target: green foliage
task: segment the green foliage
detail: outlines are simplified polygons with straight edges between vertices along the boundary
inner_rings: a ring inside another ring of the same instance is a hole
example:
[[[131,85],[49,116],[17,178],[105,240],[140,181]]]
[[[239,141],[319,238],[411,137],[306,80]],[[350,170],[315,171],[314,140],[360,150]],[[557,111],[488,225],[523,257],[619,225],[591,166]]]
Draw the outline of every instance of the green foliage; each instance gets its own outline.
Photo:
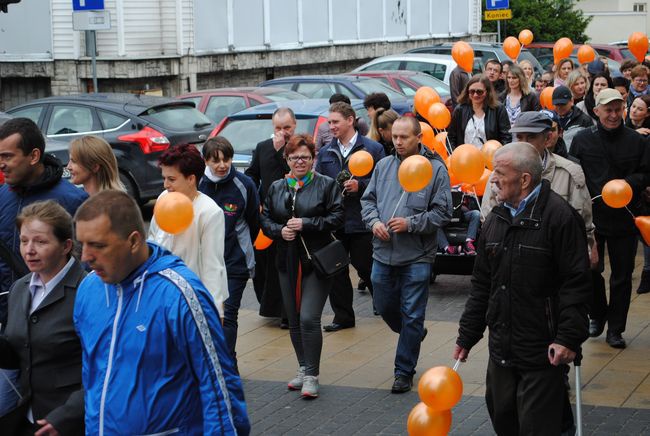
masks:
[[[568,37],[575,43],[585,43],[589,37],[584,33],[591,19],[583,14],[581,10],[575,8],[574,1],[568,0],[510,0],[510,6],[514,17],[510,20],[501,21],[501,40],[510,35],[517,37],[521,30],[528,29],[534,33],[534,41],[541,42],[553,42],[562,37]],[[483,21],[482,32],[497,32],[497,21]]]

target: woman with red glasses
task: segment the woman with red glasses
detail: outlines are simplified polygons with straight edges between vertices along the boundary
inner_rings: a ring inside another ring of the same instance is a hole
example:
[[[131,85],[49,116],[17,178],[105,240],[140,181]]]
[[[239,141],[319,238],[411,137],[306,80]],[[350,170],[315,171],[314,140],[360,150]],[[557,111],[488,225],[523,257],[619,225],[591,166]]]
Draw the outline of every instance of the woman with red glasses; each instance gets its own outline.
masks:
[[[503,105],[499,103],[496,93],[488,78],[483,75],[476,75],[471,78],[458,98],[459,105],[454,110],[448,130],[448,138],[453,148],[465,143],[474,145],[479,149],[487,140],[496,140],[503,144],[511,142],[510,123],[507,112]]]

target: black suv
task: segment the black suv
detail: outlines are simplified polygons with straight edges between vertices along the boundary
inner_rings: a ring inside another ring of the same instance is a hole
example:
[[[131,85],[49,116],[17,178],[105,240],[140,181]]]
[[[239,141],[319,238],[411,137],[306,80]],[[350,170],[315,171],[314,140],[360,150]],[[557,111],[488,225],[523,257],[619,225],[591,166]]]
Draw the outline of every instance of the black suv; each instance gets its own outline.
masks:
[[[193,103],[168,98],[124,93],[98,93],[42,98],[7,110],[12,116],[29,118],[36,122],[47,138],[68,142],[78,137],[90,134],[100,136],[110,143],[117,158],[121,181],[133,197],[141,204],[156,197],[163,189],[162,175],[157,163],[160,154],[169,147],[184,143],[202,145],[216,124],[195,108]]]

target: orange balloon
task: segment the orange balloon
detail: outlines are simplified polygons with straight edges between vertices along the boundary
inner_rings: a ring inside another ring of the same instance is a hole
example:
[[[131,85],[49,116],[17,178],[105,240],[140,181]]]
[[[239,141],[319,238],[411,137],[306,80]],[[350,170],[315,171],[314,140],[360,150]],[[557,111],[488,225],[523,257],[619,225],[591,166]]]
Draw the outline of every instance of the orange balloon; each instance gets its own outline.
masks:
[[[471,184],[478,182],[482,175],[485,167],[485,159],[480,150],[471,144],[463,144],[456,148],[450,157],[450,163],[451,169],[461,182]]]
[[[605,184],[602,190],[602,196],[603,200],[609,207],[616,208],[622,208],[628,205],[632,199],[633,193],[631,186],[623,179],[614,179]]]
[[[474,184],[463,184],[460,189],[468,193],[474,193],[478,196],[482,196],[484,195],[487,184],[492,173],[492,171],[486,168],[484,172],[479,181]]]
[[[650,246],[650,216],[639,216],[635,218],[635,224],[639,230],[646,244]]]
[[[447,167],[449,177],[450,181],[450,186],[455,186],[461,184],[462,182],[456,177],[451,168],[450,159],[450,157],[449,157],[445,159],[445,164]]]
[[[514,62],[518,57],[521,50],[521,46],[519,41],[517,38],[510,36],[505,39],[503,43],[503,50]]]
[[[435,137],[434,148],[437,153],[441,155],[442,158],[446,160],[449,157],[446,145],[447,143],[447,132],[439,132]]]
[[[398,171],[398,180],[405,192],[417,192],[425,188],[429,183],[433,175],[433,168],[431,162],[424,156],[417,154],[406,158],[400,165]]]
[[[489,170],[493,170],[493,160],[495,152],[503,145],[499,141],[493,140],[487,140],[483,145],[481,149],[481,153],[483,154],[486,164],[486,166]]]
[[[594,49],[589,45],[585,44],[578,49],[577,56],[579,63],[582,64],[591,62],[596,58],[596,53]]]
[[[553,104],[552,103],[552,96],[554,89],[554,87],[545,87],[540,94],[540,103],[543,108],[550,110],[555,110],[555,108]]]
[[[437,411],[450,410],[459,402],[462,396],[463,388],[463,384],[461,379],[457,372],[451,368],[444,366],[439,366],[427,370],[422,376],[418,385],[418,393],[421,400],[431,409]]]
[[[451,410],[439,411],[441,412],[434,411],[421,402],[415,406],[409,414],[407,422],[407,430],[409,436],[447,436],[450,430],[452,421],[452,415]]]
[[[568,38],[564,37],[557,40],[553,47],[554,63],[557,64],[560,60],[564,58],[568,58],[571,54],[573,50],[573,42]]]
[[[474,59],[474,51],[468,43],[464,41],[457,41],[452,47],[452,57],[455,62],[466,72],[471,73],[473,69]]]
[[[421,143],[428,147],[431,151],[435,150],[435,141],[436,143],[434,131],[430,125],[424,122],[420,122],[421,130],[422,134]]]
[[[431,105],[428,111],[426,118],[429,122],[431,126],[439,130],[447,128],[451,121],[451,115],[447,107],[442,103],[438,102]]]
[[[528,29],[524,29],[519,33],[518,38],[519,42],[523,45],[527,45],[532,43],[533,41],[533,33]]]
[[[440,102],[440,95],[432,88],[424,86],[418,88],[415,94],[414,99],[414,105],[417,113],[423,116],[426,116],[431,105],[437,102]]]
[[[166,232],[172,234],[177,234],[182,232],[190,226],[193,220],[194,214],[192,201],[185,195],[178,192],[169,192],[157,200],[154,207],[154,215],[156,222],[161,229]]]
[[[365,176],[371,172],[374,164],[374,160],[371,154],[364,150],[360,150],[360,151],[353,153],[349,159],[348,168],[350,172],[353,176],[361,177]]]
[[[260,229],[257,236],[255,241],[254,244],[255,249],[260,250],[264,250],[268,248],[273,242],[273,240],[268,237],[263,233],[261,229]]]
[[[643,62],[647,53],[648,49],[648,39],[646,34],[642,32],[633,32],[628,39],[628,48],[635,57],[639,62]]]

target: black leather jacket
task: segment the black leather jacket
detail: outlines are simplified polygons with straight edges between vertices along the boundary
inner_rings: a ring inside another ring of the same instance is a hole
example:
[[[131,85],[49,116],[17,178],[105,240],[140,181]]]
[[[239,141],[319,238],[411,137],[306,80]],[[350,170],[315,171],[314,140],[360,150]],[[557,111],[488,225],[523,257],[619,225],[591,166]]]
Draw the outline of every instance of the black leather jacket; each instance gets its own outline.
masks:
[[[511,127],[507,112],[500,103],[496,108],[485,107],[485,131],[486,137],[483,141],[492,140],[496,140],[505,145],[512,141],[512,136],[509,131]],[[474,113],[471,104],[461,104],[455,108],[448,130],[448,138],[453,149],[464,143],[465,134],[465,130],[469,121],[472,117]]]
[[[286,180],[282,179],[274,182],[268,192],[261,215],[261,226],[265,235],[274,240],[277,245],[277,254],[276,263],[280,271],[286,271],[289,257],[287,253],[290,245],[299,250],[302,261],[306,261],[306,254],[299,237],[292,241],[286,241],[282,238],[281,231],[291,217],[303,218],[303,229],[301,233],[308,250],[312,253],[323,247],[332,241],[331,233],[343,226],[344,219],[343,198],[338,184],[330,177],[315,173],[313,181],[297,192],[294,200],[293,191],[288,188]]]
[[[549,368],[548,346],[554,342],[579,353],[581,343],[588,338],[587,305],[591,298],[591,281],[584,221],[572,207],[551,189],[548,181],[544,180],[537,199],[528,204],[523,212],[513,218],[505,205],[496,206],[488,216],[481,230],[472,281],[472,289],[461,319],[457,344],[469,350],[482,338],[485,326],[489,327],[489,357],[497,364],[525,369]]]

